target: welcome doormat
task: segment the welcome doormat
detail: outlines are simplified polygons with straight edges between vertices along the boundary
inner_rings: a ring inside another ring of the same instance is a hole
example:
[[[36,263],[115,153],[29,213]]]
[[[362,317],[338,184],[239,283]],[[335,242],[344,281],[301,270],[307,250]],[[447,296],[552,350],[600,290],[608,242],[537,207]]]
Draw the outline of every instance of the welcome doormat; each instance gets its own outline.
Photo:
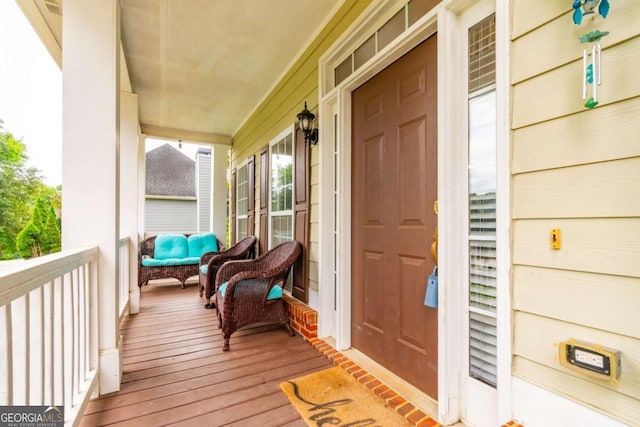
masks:
[[[380,399],[375,396],[340,367],[333,367],[302,377],[281,383],[280,387],[308,425],[314,427],[326,425],[355,426],[387,426],[391,427],[412,426],[405,418],[389,407]]]

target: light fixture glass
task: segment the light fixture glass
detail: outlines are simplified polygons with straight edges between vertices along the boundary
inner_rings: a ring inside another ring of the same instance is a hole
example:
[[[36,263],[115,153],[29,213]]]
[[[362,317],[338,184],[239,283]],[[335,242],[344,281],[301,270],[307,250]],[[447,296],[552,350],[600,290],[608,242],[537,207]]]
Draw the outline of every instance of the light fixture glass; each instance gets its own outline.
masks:
[[[304,133],[305,137],[305,141],[314,145],[318,143],[318,130],[314,128],[314,123],[315,115],[308,110],[306,101],[305,100],[304,109],[296,116],[299,122],[299,126],[300,130]]]

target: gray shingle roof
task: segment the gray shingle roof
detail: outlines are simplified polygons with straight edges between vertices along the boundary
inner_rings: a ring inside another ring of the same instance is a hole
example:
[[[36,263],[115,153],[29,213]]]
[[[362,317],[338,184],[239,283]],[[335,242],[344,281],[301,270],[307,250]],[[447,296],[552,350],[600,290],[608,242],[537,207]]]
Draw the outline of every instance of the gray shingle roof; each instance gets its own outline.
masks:
[[[146,153],[146,187],[145,191],[146,195],[185,197],[196,197],[195,174],[195,161],[191,159],[178,150],[167,144],[161,146]]]

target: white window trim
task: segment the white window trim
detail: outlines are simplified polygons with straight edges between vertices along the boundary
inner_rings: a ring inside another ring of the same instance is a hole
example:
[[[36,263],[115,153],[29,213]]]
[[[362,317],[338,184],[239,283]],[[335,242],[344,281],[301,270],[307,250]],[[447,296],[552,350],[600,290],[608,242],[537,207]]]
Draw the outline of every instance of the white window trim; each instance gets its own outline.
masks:
[[[461,417],[459,376],[464,373],[463,362],[458,355],[466,350],[460,339],[464,332],[464,293],[457,286],[446,286],[447,283],[465,283],[457,267],[461,262],[459,249],[466,247],[466,237],[458,225],[466,222],[465,200],[466,193],[463,187],[455,195],[446,188],[454,187],[461,174],[466,183],[466,169],[460,170],[460,161],[466,153],[460,150],[461,137],[460,130],[466,117],[460,117],[461,101],[466,105],[467,91],[460,89],[459,73],[466,55],[450,55],[460,51],[459,36],[460,28],[459,15],[471,4],[465,0],[444,0],[375,56],[335,87],[333,83],[333,69],[382,23],[396,12],[400,1],[375,0],[319,60],[319,124],[321,135],[333,135],[333,116],[337,114],[336,132],[339,162],[335,166],[333,144],[322,144],[319,148],[319,181],[325,184],[320,187],[320,219],[319,283],[332,283],[334,264],[329,261],[337,251],[338,288],[320,287],[319,333],[330,332],[338,350],[350,349],[351,296],[350,239],[343,236],[351,236],[351,92],[438,30],[438,189],[440,212],[438,219],[440,232],[439,258],[442,277],[439,316],[439,388],[438,419],[448,425]],[[498,410],[500,422],[511,420],[511,328],[510,263],[510,223],[509,71],[509,24],[510,4],[509,0],[489,0],[496,13],[496,61],[501,65],[496,69],[497,103],[497,191],[503,195],[497,205],[498,230],[497,242],[503,249],[497,253],[500,268],[498,272],[498,321],[501,326],[498,338],[498,381],[505,385],[499,389]],[[334,217],[333,176],[337,177],[339,190],[337,224],[325,219]],[[337,247],[333,247],[333,235],[336,230],[340,237]],[[334,297],[337,304],[335,320],[328,313],[333,313]]]
[[[455,239],[449,244],[454,245],[464,242],[463,248],[454,248],[462,258],[463,268],[443,273],[451,273],[444,283],[468,283],[468,199],[468,107],[469,97],[467,79],[468,29],[494,12],[496,16],[496,78],[496,185],[497,201],[496,205],[497,285],[497,355],[498,359],[496,400],[498,425],[505,423],[512,419],[511,356],[511,341],[510,244],[511,215],[510,208],[510,156],[509,103],[510,90],[509,75],[509,20],[510,6],[508,0],[482,0],[458,10],[455,4],[463,2],[452,2],[447,11],[451,26],[447,32],[451,36],[449,49],[444,47],[449,54],[439,65],[443,67],[444,82],[439,80],[439,101],[450,115],[450,120],[446,121],[445,134],[457,134],[455,138],[448,137],[449,141],[457,141],[457,148],[439,142],[439,148],[444,150],[445,167],[438,168],[452,185],[457,181],[465,184],[456,187],[459,191],[451,197],[451,209],[441,208],[440,222],[449,222],[450,217],[455,219],[450,224],[455,228],[443,227]],[[464,337],[468,336],[469,325],[468,310],[468,287],[464,286],[463,292],[450,296],[452,300],[447,309],[448,318],[456,317],[462,323],[458,326]],[[466,398],[482,390],[492,392],[483,382],[472,380],[462,382],[459,395],[459,412],[461,417],[465,417]],[[467,337],[458,350],[463,357],[458,360],[460,378],[468,378],[468,358]],[[442,94],[451,94],[452,98],[447,100],[442,98]],[[453,266],[455,254],[449,254]],[[445,182],[439,178],[439,186]],[[441,85],[445,86],[444,92],[440,90]]]
[[[465,345],[462,358],[463,362],[461,400],[460,405],[462,418],[471,424],[478,423],[489,425],[501,425],[498,421],[499,404],[498,387],[509,386],[508,382],[504,383],[496,371],[496,388],[478,379],[471,377],[470,372],[471,327],[470,314],[476,313],[496,320],[498,336],[504,326],[498,322],[498,314],[471,306],[470,301],[470,242],[475,241],[491,241],[496,243],[496,251],[500,250],[497,229],[495,236],[476,235],[470,232],[469,173],[469,125],[470,119],[468,114],[470,102],[475,98],[492,92],[496,94],[496,110],[498,102],[498,91],[495,83],[469,93],[468,88],[469,29],[496,12],[491,1],[484,1],[470,8],[462,14],[460,25],[461,53],[466,59],[460,78],[460,85],[465,88],[464,95],[463,113],[464,119],[464,143],[463,148],[465,160],[465,171],[464,180],[466,189],[463,204],[467,215],[464,224],[460,224],[467,238],[467,243],[463,251],[465,262],[463,270],[464,274],[464,309],[465,315],[463,322]],[[498,177],[497,157],[498,131],[498,118],[496,114],[496,200],[509,196],[498,193],[497,183]],[[499,272],[496,271],[496,284],[497,288],[501,286]],[[500,222],[496,207],[496,229]],[[502,360],[496,344],[496,355],[498,360]],[[496,252],[496,262],[499,269],[498,257]],[[488,412],[486,408],[490,408],[496,412]],[[482,399],[474,399],[475,395]],[[496,295],[499,301],[500,295]]]
[[[292,220],[291,234],[292,238],[295,228],[295,219],[294,215],[295,201],[292,199],[292,209],[283,211],[272,212],[272,181],[271,183],[272,169],[273,165],[271,159],[272,147],[290,134],[292,141],[292,198],[295,194],[295,125],[289,126],[269,142],[268,156],[269,156],[268,187],[268,249],[272,248],[273,231],[272,228],[272,218],[278,216],[291,216]]]
[[[238,177],[240,169],[247,168],[247,188],[249,182],[248,169],[249,159],[247,158],[236,167],[236,186],[235,190],[236,194],[236,206],[234,207],[236,215],[236,222],[235,226],[236,232],[236,241],[241,240],[237,238],[239,233],[239,222],[242,218],[248,220],[248,208],[246,214],[240,215],[238,211],[239,199],[238,189],[240,188]],[[248,204],[249,194],[247,194],[247,202]]]

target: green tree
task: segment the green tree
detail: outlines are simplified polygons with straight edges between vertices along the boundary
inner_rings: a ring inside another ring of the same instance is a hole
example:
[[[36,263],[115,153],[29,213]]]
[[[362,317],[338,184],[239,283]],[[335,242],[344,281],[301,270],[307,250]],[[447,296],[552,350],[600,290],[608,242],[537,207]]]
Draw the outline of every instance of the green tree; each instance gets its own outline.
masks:
[[[42,196],[47,196],[57,204],[55,197],[59,198],[58,192],[42,183],[38,169],[25,166],[28,159],[25,145],[14,137],[10,132],[5,131],[0,119],[0,259],[8,259],[20,257],[16,250],[17,236],[31,220],[31,212],[38,198]]]
[[[43,196],[45,213],[45,219],[43,227],[41,231],[43,246],[45,253],[53,253],[61,251],[61,236],[60,221],[55,212],[51,199]]]
[[[25,258],[44,255],[51,253],[60,251],[61,241],[59,222],[50,199],[48,196],[42,196],[36,202],[31,220],[18,235],[16,241],[16,248],[18,253]]]
[[[21,230],[16,239],[16,248],[17,252],[21,257],[26,258],[37,257],[43,255],[38,237],[39,231],[33,222],[31,222]]]

